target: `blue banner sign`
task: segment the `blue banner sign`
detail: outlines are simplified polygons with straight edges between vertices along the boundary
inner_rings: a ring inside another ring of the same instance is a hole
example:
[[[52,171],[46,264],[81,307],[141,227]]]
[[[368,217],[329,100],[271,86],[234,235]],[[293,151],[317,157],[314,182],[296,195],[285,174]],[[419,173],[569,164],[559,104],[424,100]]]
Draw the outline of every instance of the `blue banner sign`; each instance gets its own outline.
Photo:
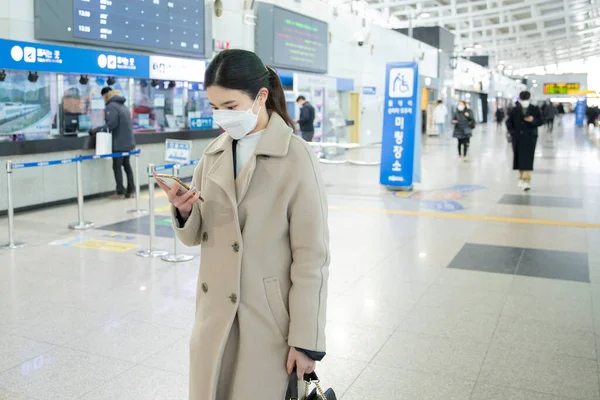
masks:
[[[376,87],[372,86],[364,86],[362,92],[365,95],[375,95],[376,93]]]
[[[386,80],[383,122],[382,149],[380,173],[380,183],[386,186],[408,188],[412,186],[413,179],[418,115],[420,111],[418,101],[419,90],[418,85],[418,64],[411,62],[402,62],[400,63],[389,63],[386,67]]]
[[[580,126],[580,127],[584,126],[585,122],[585,117],[587,105],[586,104],[586,98],[578,98],[575,108],[576,120],[576,126]]]
[[[141,78],[149,78],[149,56],[113,52],[107,49],[102,51],[89,49],[45,44],[13,41],[0,39],[0,68],[5,69],[58,73],[69,73]]]
[[[212,129],[213,127],[213,118],[211,117],[200,117],[198,118],[190,118],[190,129],[193,130],[197,130]]]

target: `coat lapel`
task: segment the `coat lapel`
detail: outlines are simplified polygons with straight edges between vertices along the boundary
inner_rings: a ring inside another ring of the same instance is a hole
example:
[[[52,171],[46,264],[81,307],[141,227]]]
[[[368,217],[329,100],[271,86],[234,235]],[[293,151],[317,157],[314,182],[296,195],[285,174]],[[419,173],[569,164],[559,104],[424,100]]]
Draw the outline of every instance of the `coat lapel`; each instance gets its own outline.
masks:
[[[293,131],[277,113],[272,112],[267,127],[263,133],[253,155],[242,170],[236,181],[236,188],[238,205],[241,204],[247,193],[257,166],[257,159],[267,159],[271,157],[284,157],[288,153],[291,137]]]
[[[226,134],[222,134],[213,144],[209,146],[205,152],[208,155],[213,155],[220,154],[210,170],[207,174],[207,178],[213,181],[223,189],[233,206],[237,206],[236,195],[236,190],[234,178],[232,144],[232,139]]]
[[[244,198],[249,188],[251,180],[254,174],[256,167],[256,155],[253,155],[241,171],[235,182],[236,189],[237,203],[239,207]]]

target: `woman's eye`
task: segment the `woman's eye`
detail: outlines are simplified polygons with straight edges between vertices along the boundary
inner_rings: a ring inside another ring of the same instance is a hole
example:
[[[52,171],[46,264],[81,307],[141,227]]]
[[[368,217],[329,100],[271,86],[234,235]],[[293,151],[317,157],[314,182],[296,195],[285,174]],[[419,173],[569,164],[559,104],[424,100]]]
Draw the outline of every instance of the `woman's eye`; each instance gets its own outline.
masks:
[[[237,106],[232,106],[227,108],[230,110],[235,110]]]

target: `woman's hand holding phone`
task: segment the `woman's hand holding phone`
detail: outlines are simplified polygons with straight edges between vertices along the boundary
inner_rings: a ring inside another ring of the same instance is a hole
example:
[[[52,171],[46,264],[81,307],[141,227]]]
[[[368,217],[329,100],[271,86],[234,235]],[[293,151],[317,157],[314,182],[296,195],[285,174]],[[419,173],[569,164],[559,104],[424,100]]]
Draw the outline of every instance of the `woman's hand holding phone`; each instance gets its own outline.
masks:
[[[197,192],[195,188],[184,193],[179,194],[180,185],[176,183],[170,188],[166,185],[156,178],[157,173],[155,171],[155,179],[157,183],[163,190],[168,196],[169,201],[173,206],[177,208],[182,218],[187,219],[190,215],[192,211],[193,206],[200,198],[200,193]]]

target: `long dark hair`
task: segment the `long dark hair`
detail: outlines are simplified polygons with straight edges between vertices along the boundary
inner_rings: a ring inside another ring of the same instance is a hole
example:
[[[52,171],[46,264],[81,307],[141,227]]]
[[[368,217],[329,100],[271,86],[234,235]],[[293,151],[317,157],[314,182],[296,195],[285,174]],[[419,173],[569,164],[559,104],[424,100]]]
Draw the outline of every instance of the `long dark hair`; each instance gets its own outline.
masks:
[[[212,86],[220,86],[224,88],[242,91],[254,99],[262,88],[268,88],[269,96],[266,103],[267,110],[275,112],[282,117],[289,127],[293,127],[293,122],[287,111],[285,95],[281,81],[274,69],[265,66],[258,56],[253,52],[237,49],[223,51],[216,56],[207,68],[205,74],[205,88]]]

